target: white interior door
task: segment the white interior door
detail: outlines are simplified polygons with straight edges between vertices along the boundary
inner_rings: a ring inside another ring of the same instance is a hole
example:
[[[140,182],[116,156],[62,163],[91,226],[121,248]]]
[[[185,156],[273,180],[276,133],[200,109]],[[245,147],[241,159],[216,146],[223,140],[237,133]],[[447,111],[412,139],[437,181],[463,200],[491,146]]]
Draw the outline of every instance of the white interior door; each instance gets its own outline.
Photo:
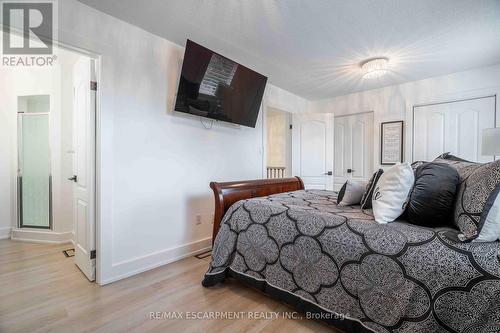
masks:
[[[87,58],[81,57],[74,66],[73,71],[74,105],[74,149],[75,153],[74,168],[74,208],[75,244],[75,263],[91,282],[95,280],[95,112],[96,102],[95,90],[91,88],[91,81],[95,83],[95,61]]]
[[[414,107],[413,142],[413,160],[431,161],[442,153],[448,152],[467,160],[479,162],[488,162],[493,160],[493,156],[481,156],[481,147],[482,133],[483,129],[495,127],[495,96],[481,98]]]
[[[306,189],[320,189],[333,190],[333,114],[293,114],[292,119],[292,168],[293,174],[301,177],[305,185]]]
[[[361,181],[367,181],[371,176],[373,172],[373,112],[345,116],[335,117],[334,160],[334,189],[339,190],[347,179],[351,179]]]

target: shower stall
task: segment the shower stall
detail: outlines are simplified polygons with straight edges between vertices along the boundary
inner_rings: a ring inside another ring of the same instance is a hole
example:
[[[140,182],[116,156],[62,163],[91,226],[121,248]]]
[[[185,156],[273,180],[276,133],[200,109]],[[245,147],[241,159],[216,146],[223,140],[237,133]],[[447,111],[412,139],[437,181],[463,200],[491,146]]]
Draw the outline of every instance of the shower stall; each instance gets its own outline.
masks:
[[[52,229],[52,187],[51,164],[50,133],[50,95],[33,95],[31,96],[18,96],[18,103],[18,218],[19,228]]]

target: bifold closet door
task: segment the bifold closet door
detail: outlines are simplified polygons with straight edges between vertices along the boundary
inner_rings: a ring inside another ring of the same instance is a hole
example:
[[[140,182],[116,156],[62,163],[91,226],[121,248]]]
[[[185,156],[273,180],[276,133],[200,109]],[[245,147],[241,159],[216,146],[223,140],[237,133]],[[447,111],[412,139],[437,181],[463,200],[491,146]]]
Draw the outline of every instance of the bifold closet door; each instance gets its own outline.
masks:
[[[486,97],[418,106],[414,106],[413,115],[414,119],[413,130],[413,160],[431,161],[439,155],[446,152],[450,152],[454,155],[467,160],[478,162],[488,162],[493,160],[493,156],[481,156],[482,131],[486,128],[495,127],[495,96]]]

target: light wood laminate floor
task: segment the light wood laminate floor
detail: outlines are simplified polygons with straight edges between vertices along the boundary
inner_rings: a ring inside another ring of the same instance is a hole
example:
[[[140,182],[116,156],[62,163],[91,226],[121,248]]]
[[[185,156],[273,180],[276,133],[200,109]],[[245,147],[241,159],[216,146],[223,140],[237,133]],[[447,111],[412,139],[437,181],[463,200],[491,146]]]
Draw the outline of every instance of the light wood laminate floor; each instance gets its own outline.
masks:
[[[303,319],[271,318],[251,319],[245,314],[242,319],[186,319],[186,312],[206,312],[211,311],[252,312],[259,315],[263,312],[292,312],[290,308],[232,280],[227,281],[222,285],[207,289],[201,286],[202,277],[208,266],[209,258],[199,259],[192,257],[101,287],[88,281],[73,263],[73,258],[66,258],[61,251],[71,248],[71,244],[55,245],[38,244],[0,240],[0,332],[188,332],[336,332],[318,321]],[[150,319],[150,312],[180,312],[183,319]]]

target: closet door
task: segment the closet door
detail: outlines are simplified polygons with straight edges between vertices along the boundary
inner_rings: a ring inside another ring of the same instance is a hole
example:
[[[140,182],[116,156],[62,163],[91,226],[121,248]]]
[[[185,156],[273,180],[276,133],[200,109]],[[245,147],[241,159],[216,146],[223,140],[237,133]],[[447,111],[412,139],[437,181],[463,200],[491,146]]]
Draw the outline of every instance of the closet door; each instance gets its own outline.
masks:
[[[373,112],[367,112],[358,114],[335,117],[335,126],[334,145],[335,149],[334,158],[334,189],[339,190],[348,178],[357,181],[366,181],[371,177],[373,170]]]
[[[467,160],[478,162],[488,162],[493,160],[493,156],[482,156],[481,151],[481,145],[482,133],[485,128],[495,127],[495,96],[481,98],[419,106],[414,107],[413,142],[413,160],[431,161],[442,153],[450,152],[454,155]]]
[[[306,189],[310,189],[333,190],[333,114],[293,114],[292,119],[293,123],[292,136],[292,167],[294,174],[301,177],[304,183]]]

